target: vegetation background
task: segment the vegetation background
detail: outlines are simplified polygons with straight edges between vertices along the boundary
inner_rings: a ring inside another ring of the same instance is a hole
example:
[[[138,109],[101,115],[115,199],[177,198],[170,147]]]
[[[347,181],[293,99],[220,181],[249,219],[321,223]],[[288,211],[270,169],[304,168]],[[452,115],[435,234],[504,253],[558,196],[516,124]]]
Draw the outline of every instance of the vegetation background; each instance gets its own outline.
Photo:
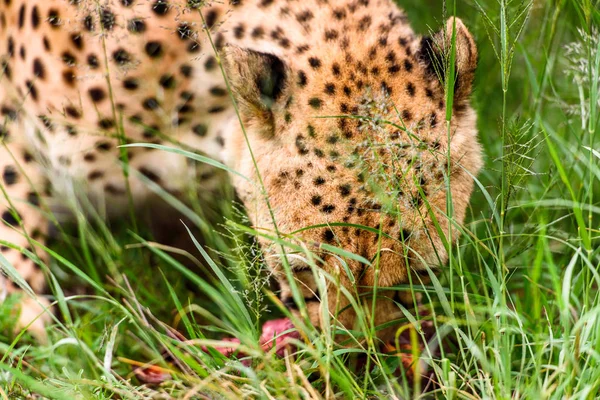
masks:
[[[187,223],[204,246],[186,253],[155,244],[147,230],[112,223],[110,231],[99,219],[60,233],[66,240],[50,247],[54,258],[48,268],[58,311],[46,345],[11,333],[10,302],[0,308],[0,400],[42,397],[61,399],[218,398],[340,398],[591,399],[600,397],[600,301],[599,297],[600,235],[600,2],[596,0],[463,0],[454,2],[437,0],[399,1],[418,33],[436,32],[450,14],[460,16],[477,39],[480,56],[473,101],[478,113],[479,138],[484,147],[486,163],[478,182],[460,242],[452,246],[449,266],[427,286],[414,281],[410,288],[423,294],[431,315],[421,316],[406,312],[402,323],[412,339],[408,352],[421,361],[406,370],[395,353],[383,352],[363,311],[363,324],[350,334],[351,348],[335,347],[330,329],[319,332],[299,321],[306,342],[298,342],[296,354],[279,357],[256,346],[262,321],[286,314],[270,298],[268,277],[239,207],[231,206],[231,189],[223,187],[222,201],[202,210],[194,203],[189,209],[161,192],[161,196],[186,215]],[[245,358],[231,360],[201,348],[222,336],[240,337]],[[432,342],[423,348],[417,344],[428,336],[419,327],[421,318],[427,319],[446,343],[438,351]],[[168,327],[177,327],[190,340],[178,341]],[[160,383],[145,386],[140,379],[150,374]],[[418,374],[428,372],[439,384],[433,385]],[[132,370],[147,363],[159,368]],[[191,257],[198,269],[187,269]]]

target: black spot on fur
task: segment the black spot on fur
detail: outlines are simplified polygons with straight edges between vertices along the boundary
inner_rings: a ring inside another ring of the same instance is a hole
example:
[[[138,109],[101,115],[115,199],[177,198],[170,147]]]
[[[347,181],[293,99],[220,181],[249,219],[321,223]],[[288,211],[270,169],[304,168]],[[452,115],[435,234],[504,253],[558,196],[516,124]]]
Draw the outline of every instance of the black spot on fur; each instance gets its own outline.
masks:
[[[218,17],[216,10],[211,9],[206,13],[205,18],[205,22],[208,29],[212,29]]]
[[[348,203],[347,209],[347,213],[350,214],[352,214],[356,209],[357,199],[355,198],[351,198]]]
[[[165,74],[160,77],[159,82],[160,86],[166,89],[171,89],[175,88],[176,84],[176,82],[174,76],[170,74]]]
[[[366,31],[370,26],[372,22],[372,20],[370,16],[365,16],[359,20],[358,30],[361,31]]]
[[[190,78],[192,75],[193,71],[193,67],[187,64],[185,64],[180,67],[180,71],[183,76],[187,78]]]
[[[10,225],[11,226],[18,226],[19,224],[19,222],[17,218],[11,212],[7,210],[2,213],[2,218],[6,224]]]
[[[36,58],[33,63],[33,72],[36,77],[42,80],[44,80],[46,76],[45,69],[45,68],[43,64],[39,58]]]
[[[104,30],[110,31],[114,28],[116,21],[116,17],[112,11],[110,9],[106,8],[102,8],[100,11],[100,23]]]
[[[33,100],[36,101],[38,100],[38,94],[37,89],[35,85],[32,81],[28,80],[25,82],[28,92]]]
[[[113,184],[109,183],[104,186],[104,188],[105,192],[114,196],[118,196],[126,194],[126,190],[122,188],[116,186]]]
[[[9,119],[9,120],[14,121],[17,119],[18,115],[17,111],[14,108],[4,105],[0,108],[0,114],[1,114]]]
[[[167,1],[165,0],[158,0],[156,1],[155,1],[152,7],[152,10],[156,15],[163,16],[167,15],[169,11],[169,6]]]
[[[54,125],[50,119],[45,115],[39,115],[38,117],[48,131],[53,132],[55,131]]]
[[[11,165],[9,165],[4,168],[3,175],[3,180],[5,185],[8,186],[12,185],[16,183],[18,179],[18,175],[16,169]]]
[[[178,36],[180,40],[184,41],[189,39],[193,37],[194,32],[193,30],[187,22],[185,22],[179,24],[177,30]]]
[[[74,33],[70,35],[70,37],[71,41],[75,47],[79,50],[82,50],[84,45],[83,39],[82,38],[81,33]]]
[[[99,61],[96,55],[92,54],[89,54],[87,57],[87,62],[91,69],[95,69],[99,67]]]
[[[11,57],[15,56],[14,55],[15,47],[14,38],[13,40],[12,36],[9,36],[7,40],[7,54]]]
[[[342,197],[346,197],[350,195],[351,191],[351,185],[349,184],[344,184],[339,186],[339,191]]]
[[[412,82],[408,82],[406,86],[406,90],[409,95],[409,96],[414,97],[415,95],[416,90],[414,85]]]
[[[335,209],[336,208],[335,205],[331,204],[325,204],[321,209],[322,212],[328,214],[332,213]]]
[[[334,144],[338,142],[339,138],[340,137],[335,134],[331,134],[333,135],[328,136],[326,141],[330,144]]]
[[[108,118],[103,118],[98,121],[98,125],[101,129],[106,130],[108,130],[114,127],[114,121]]]
[[[333,242],[335,236],[334,232],[330,229],[326,229],[323,234],[323,240],[326,242]]]
[[[310,57],[309,60],[309,65],[314,69],[319,69],[321,66],[321,62],[319,58],[315,57]]]
[[[211,71],[215,69],[217,65],[217,61],[215,57],[213,56],[209,56],[205,62],[204,66],[206,71]]]
[[[333,63],[332,66],[332,73],[337,77],[341,75],[341,71],[340,66],[338,63]]]
[[[299,72],[298,70],[298,77],[297,82],[298,86],[302,88],[306,86],[307,84],[307,78],[306,73],[300,70]]]
[[[97,180],[103,177],[104,176],[104,172],[97,170],[93,171],[91,171],[88,175],[88,180],[91,181]]]
[[[88,92],[92,101],[96,103],[101,101],[105,99],[106,97],[106,93],[103,88],[99,87],[93,87],[95,88],[90,88]]]
[[[332,41],[338,38],[339,34],[338,31],[337,31],[333,29],[327,29],[325,32],[324,37],[326,41]]]
[[[332,95],[335,94],[335,85],[332,83],[327,83],[325,86],[325,93]]]
[[[297,54],[302,54],[309,50],[310,48],[310,46],[306,44],[298,46],[297,46],[296,50]]]
[[[221,87],[215,86],[216,87],[212,87],[209,92],[210,92],[211,95],[217,97],[222,97],[227,96],[228,93],[226,89]]]
[[[306,10],[297,14],[296,17],[297,21],[301,23],[304,23],[311,20],[314,16],[314,15],[310,10]]]
[[[342,8],[338,8],[333,10],[333,15],[335,19],[340,20],[346,18],[346,11]]]
[[[156,110],[159,106],[159,104],[156,98],[152,97],[145,99],[142,104],[143,108],[147,110]]]
[[[302,135],[298,135],[296,138],[295,143],[296,147],[298,150],[299,154],[304,155],[308,154],[309,150],[306,145],[305,139]]]
[[[233,30],[235,39],[241,39],[244,37],[245,29],[244,25],[243,23],[239,23]]]
[[[409,239],[412,234],[412,232],[408,230],[404,229],[402,229],[399,235],[399,240],[401,241],[405,241]]]
[[[320,186],[324,184],[325,183],[325,179],[321,177],[316,177],[313,182],[315,186]]]
[[[113,53],[113,59],[117,64],[122,66],[128,64],[132,59],[131,55],[125,50],[121,48],[116,50]]]
[[[180,94],[180,98],[186,102],[193,100],[195,96],[194,95],[192,92],[186,91],[182,91]]]
[[[106,152],[110,150],[112,147],[111,143],[106,141],[101,141],[96,144],[96,149],[97,149],[102,152]]]
[[[68,51],[66,51],[62,53],[62,57],[61,55],[63,61],[66,65],[71,67],[75,65],[77,61],[75,56],[71,53]]]
[[[192,127],[192,131],[197,135],[201,137],[205,137],[208,131],[208,127],[204,124],[198,124]]]
[[[128,21],[127,26],[128,31],[132,33],[142,33],[146,31],[146,24],[142,19],[136,18]]]
[[[69,136],[76,136],[78,133],[76,129],[73,125],[66,125],[65,128]]]
[[[94,21],[93,17],[91,15],[87,15],[84,19],[83,22],[84,28],[89,32],[93,32],[95,28]]]
[[[137,79],[135,78],[128,78],[123,81],[123,87],[127,90],[135,90],[139,87],[139,83]]]
[[[163,51],[162,50],[162,46],[160,42],[156,41],[149,41],[145,46],[145,51],[148,56],[152,58],[156,58],[161,56]]]
[[[310,98],[308,104],[314,109],[320,109],[322,106],[322,100],[318,98],[314,97],[312,98]]]
[[[400,70],[400,66],[396,64],[395,64],[388,67],[388,72],[393,75],[399,72]]]
[[[192,42],[188,44],[187,48],[187,52],[190,53],[195,53],[200,52],[201,48],[200,43],[196,41],[192,41]]]
[[[431,128],[435,128],[437,125],[437,116],[435,112],[430,114],[430,126]],[[439,147],[439,141],[438,143],[438,149]]]
[[[260,5],[260,7],[267,7],[271,5],[272,3],[273,5],[274,0],[261,0]]]
[[[33,9],[32,7],[31,18],[32,27],[36,30],[39,26],[40,22],[40,17],[39,10],[37,5],[34,5]]]
[[[261,39],[264,35],[265,32],[263,27],[262,26],[258,26],[254,28],[251,33],[252,38],[257,39]]]
[[[53,29],[57,29],[61,24],[61,20],[60,15],[57,9],[53,8],[51,8],[48,12],[48,16],[47,20],[50,25]]]
[[[37,207],[39,207],[40,203],[40,197],[37,193],[33,192],[29,192],[27,195],[27,199],[28,203]]]

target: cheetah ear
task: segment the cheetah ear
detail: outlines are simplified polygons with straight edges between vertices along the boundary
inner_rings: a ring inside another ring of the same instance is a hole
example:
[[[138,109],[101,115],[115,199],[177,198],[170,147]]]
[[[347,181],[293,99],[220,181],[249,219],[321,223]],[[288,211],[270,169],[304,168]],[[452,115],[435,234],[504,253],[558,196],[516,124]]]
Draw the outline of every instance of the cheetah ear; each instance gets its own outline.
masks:
[[[438,77],[442,83],[445,83],[452,47],[453,32],[455,35],[455,72],[456,74],[454,92],[454,107],[455,111],[460,111],[466,107],[472,90],[472,85],[477,65],[478,54],[476,44],[472,36],[464,24],[459,18],[452,17],[447,20],[445,28],[441,30],[432,37],[426,37],[421,40],[419,52],[421,58],[427,67],[429,73]]]
[[[272,135],[274,130],[274,123],[273,112],[277,110],[282,102],[283,95],[287,87],[289,68],[280,58],[274,55],[241,48],[236,46],[228,46],[225,50],[224,62],[225,70],[235,97],[238,103],[244,122],[256,123],[266,135]]]

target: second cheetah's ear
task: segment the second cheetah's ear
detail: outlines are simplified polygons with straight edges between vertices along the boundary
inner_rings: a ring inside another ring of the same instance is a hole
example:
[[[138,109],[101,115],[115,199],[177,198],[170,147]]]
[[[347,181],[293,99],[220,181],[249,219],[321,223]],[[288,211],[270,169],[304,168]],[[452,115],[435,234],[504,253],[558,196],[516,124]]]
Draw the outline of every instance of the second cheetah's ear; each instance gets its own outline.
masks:
[[[472,36],[464,24],[459,18],[452,17],[447,20],[445,28],[441,30],[432,37],[426,37],[421,40],[419,52],[421,58],[426,65],[430,74],[435,75],[445,82],[448,63],[451,53],[453,32],[455,32],[455,70],[456,74],[454,92],[454,105],[455,111],[459,111],[465,107],[468,102],[472,89],[472,85],[477,65],[478,54],[476,44]]]
[[[273,113],[282,102],[283,94],[286,89],[289,73],[287,65],[278,57],[274,55],[241,48],[234,46],[228,46],[225,50],[224,65],[227,76],[243,117],[248,122],[256,123],[261,125],[261,131],[268,135],[272,135],[274,129],[273,124]]]

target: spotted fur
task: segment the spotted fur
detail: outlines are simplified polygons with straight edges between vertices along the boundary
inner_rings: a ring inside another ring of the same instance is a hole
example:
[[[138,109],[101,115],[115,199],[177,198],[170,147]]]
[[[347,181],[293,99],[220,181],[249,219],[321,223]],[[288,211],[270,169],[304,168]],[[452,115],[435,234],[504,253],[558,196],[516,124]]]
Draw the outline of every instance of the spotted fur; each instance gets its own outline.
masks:
[[[386,287],[406,283],[410,272],[443,265],[448,256],[434,223],[458,238],[456,226],[450,226],[446,215],[447,181],[451,186],[454,221],[462,222],[473,185],[471,175],[477,173],[481,164],[474,113],[468,103],[478,53],[474,41],[460,20],[450,19],[446,27],[431,39],[415,36],[404,13],[390,0],[234,0],[205,4],[190,0],[1,0],[0,5],[0,52],[2,69],[0,105],[3,118],[0,163],[4,201],[0,203],[2,252],[37,293],[44,289],[44,279],[35,257],[47,257],[35,243],[44,243],[47,221],[44,209],[49,195],[59,199],[75,187],[82,187],[92,199],[103,199],[113,217],[126,210],[128,185],[137,206],[142,207],[150,193],[147,179],[176,194],[195,181],[205,188],[211,184],[207,166],[192,165],[179,155],[139,148],[123,153],[116,148],[120,143],[143,142],[168,144],[200,152],[228,164],[251,181],[233,175],[232,180],[256,228],[275,229],[254,165],[255,160],[280,232],[289,233],[314,224],[323,227],[305,230],[298,238],[322,257],[322,267],[349,288],[353,279],[360,287],[375,285],[376,269],[350,260],[352,279],[340,270],[335,258],[319,250],[319,243],[335,245],[373,261],[379,253],[379,286]],[[447,126],[443,70],[453,30],[456,34],[456,73],[452,122]],[[320,324],[313,276],[300,265],[293,263],[315,325]],[[393,301],[378,300],[376,322],[384,322],[398,316]],[[273,270],[280,275],[279,248],[265,241],[262,245]],[[39,307],[27,299],[18,328],[29,322]],[[338,316],[341,323],[352,327],[354,315],[349,309]],[[282,276],[282,301],[292,305],[288,286]],[[3,292],[18,292],[13,283],[0,276]],[[331,294],[330,309],[343,308],[347,302]],[[132,172],[126,183],[121,162],[126,157]],[[227,87],[232,88],[244,131]],[[46,315],[35,322],[39,332]]]

